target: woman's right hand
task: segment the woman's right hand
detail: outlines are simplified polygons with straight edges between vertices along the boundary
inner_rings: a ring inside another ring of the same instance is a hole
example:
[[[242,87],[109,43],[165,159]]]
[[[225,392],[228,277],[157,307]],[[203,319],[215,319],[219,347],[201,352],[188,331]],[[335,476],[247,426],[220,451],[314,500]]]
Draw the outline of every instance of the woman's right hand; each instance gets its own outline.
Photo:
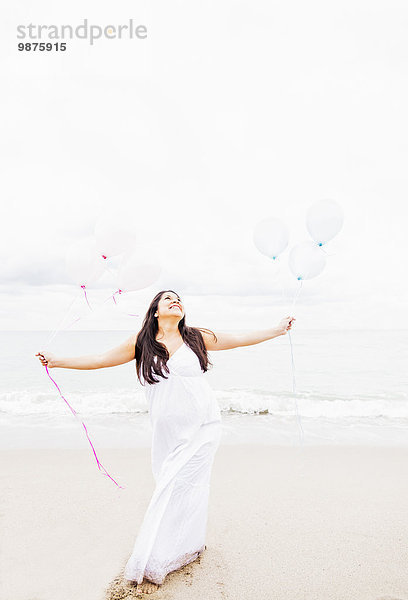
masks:
[[[40,361],[41,362],[43,366],[47,366],[48,368],[52,368],[56,366],[55,363],[55,356],[52,354],[46,351],[41,351],[43,352],[39,352],[34,356],[38,356]]]

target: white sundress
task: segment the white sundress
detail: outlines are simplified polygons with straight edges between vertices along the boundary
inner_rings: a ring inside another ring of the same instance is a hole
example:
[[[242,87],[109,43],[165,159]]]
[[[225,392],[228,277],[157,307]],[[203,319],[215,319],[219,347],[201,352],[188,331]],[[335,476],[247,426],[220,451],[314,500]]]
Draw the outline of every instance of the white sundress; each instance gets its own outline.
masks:
[[[221,413],[214,394],[201,368],[198,357],[190,347],[183,343],[169,359],[167,363],[170,372],[156,384],[145,383],[145,391],[148,402],[152,429],[152,445],[151,449],[152,469],[156,486],[142,523],[131,555],[125,567],[124,576],[127,580],[140,583],[145,579],[157,584],[162,584],[167,574],[193,561],[203,552],[207,525],[209,490],[213,460],[221,439]]]

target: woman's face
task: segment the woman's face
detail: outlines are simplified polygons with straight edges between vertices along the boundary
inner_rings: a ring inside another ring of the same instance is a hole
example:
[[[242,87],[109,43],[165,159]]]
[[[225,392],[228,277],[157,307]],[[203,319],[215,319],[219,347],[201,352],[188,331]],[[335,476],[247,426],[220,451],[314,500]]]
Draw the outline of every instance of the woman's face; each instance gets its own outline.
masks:
[[[180,297],[176,294],[172,292],[165,292],[161,297],[156,311],[155,316],[162,317],[177,317],[179,321],[184,317],[184,309]]]

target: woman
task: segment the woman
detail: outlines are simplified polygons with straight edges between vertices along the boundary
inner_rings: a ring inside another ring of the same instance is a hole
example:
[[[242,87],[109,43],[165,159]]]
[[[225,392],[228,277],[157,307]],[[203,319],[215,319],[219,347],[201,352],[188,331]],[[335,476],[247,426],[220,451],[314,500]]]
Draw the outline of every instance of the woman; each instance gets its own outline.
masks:
[[[195,560],[203,551],[206,531],[210,476],[215,453],[219,445],[221,433],[221,414],[215,396],[204,375],[211,364],[206,351],[225,350],[259,343],[286,334],[291,328],[295,317],[285,317],[275,328],[243,334],[215,333],[205,329],[186,326],[183,304],[178,294],[169,290],[159,292],[151,302],[140,331],[115,348],[100,355],[71,358],[57,358],[47,352],[37,353],[42,364],[51,367],[82,369],[92,369],[116,366],[135,359],[137,375],[146,392],[152,428],[152,468],[156,486],[124,573],[125,580],[136,583],[139,591],[150,594],[163,582],[167,574]]]

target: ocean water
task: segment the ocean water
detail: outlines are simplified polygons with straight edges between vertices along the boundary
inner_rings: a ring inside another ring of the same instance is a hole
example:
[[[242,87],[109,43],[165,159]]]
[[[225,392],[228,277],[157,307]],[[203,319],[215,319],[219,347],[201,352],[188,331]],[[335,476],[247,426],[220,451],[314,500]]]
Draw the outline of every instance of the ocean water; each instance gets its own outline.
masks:
[[[391,445],[408,443],[408,375],[407,371],[408,331],[303,331],[298,328],[292,332],[294,363],[293,370],[288,335],[249,347],[209,353],[214,367],[205,375],[215,392],[223,417],[223,444],[250,443],[293,445],[336,444],[370,444]],[[31,331],[1,332],[0,391],[0,448],[43,447],[86,447],[88,443],[79,420],[73,416],[46,374],[35,353],[43,349],[49,332]],[[66,369],[50,369],[50,374],[57,382],[66,398],[85,422],[95,445],[100,447],[149,446],[151,438],[150,423],[143,389],[137,380],[134,362],[112,368],[86,371]],[[132,332],[120,331],[65,331],[58,334],[48,349],[59,356],[75,356],[104,351],[122,342]]]

